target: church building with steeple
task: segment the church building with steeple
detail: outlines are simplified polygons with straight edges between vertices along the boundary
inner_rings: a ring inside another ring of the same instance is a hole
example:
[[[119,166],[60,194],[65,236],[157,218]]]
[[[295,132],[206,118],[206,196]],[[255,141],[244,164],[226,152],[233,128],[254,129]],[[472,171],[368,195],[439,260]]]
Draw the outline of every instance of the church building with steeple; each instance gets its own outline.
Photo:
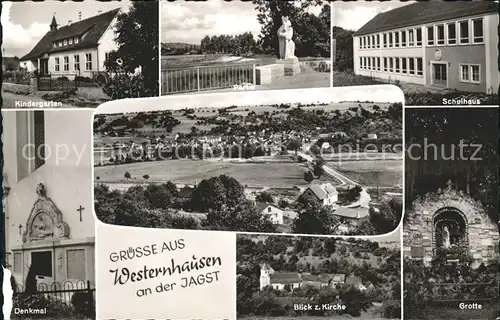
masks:
[[[77,76],[95,79],[106,70],[104,63],[110,52],[118,49],[115,40],[115,25],[121,9],[115,9],[107,12],[99,12],[94,16],[83,19],[80,12],[77,22],[70,20],[64,24],[53,15],[48,31],[27,54],[20,58],[20,66],[31,72],[37,72],[40,76],[65,77],[73,79]]]

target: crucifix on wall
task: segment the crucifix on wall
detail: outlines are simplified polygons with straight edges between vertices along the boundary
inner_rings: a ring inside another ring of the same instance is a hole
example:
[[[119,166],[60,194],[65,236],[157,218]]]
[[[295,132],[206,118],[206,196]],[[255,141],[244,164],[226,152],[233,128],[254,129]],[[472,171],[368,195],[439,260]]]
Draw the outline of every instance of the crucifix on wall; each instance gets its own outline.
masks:
[[[85,208],[80,205],[78,209],[77,210],[79,213],[80,221],[82,221],[82,212]]]
[[[22,232],[22,229],[23,227],[20,223],[18,227],[19,229],[19,233],[21,236]]]

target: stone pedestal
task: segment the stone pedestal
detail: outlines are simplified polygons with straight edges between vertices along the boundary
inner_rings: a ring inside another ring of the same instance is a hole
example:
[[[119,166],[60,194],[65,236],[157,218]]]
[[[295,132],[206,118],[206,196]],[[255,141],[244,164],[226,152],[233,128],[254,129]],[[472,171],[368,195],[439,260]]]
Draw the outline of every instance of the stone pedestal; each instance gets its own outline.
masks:
[[[273,81],[275,79],[283,77],[284,73],[285,73],[284,68],[284,66],[280,64],[272,64],[270,65],[265,65],[257,67],[256,68],[256,84],[259,85],[271,84]]]
[[[277,60],[276,63],[284,66],[284,70],[285,76],[293,76],[301,73],[301,70],[299,61],[297,57],[293,57],[295,58],[281,59]]]

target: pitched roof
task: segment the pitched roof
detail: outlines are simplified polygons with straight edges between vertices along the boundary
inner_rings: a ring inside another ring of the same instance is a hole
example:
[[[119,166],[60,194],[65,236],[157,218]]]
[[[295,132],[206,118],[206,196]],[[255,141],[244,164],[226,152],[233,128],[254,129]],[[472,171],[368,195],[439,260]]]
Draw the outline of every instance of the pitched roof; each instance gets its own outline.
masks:
[[[317,184],[310,185],[308,188],[315,194],[318,199],[322,200],[327,198],[331,195],[335,194],[339,194],[338,193],[335,187],[334,187],[329,183],[319,185]]]
[[[276,206],[272,204],[263,202],[256,202],[256,205],[259,212],[261,212],[265,210],[266,208],[270,206],[280,211],[284,211],[282,210]]]
[[[28,60],[35,59],[47,54],[58,52],[96,47],[100,39],[120,10],[119,8],[88,18],[62,27],[61,27],[54,31],[48,31],[29,53],[22,57],[20,60]],[[55,41],[77,36],[81,36],[86,32],[86,36],[80,39],[78,43],[61,47],[53,48],[53,42]]]
[[[353,34],[355,36],[364,35],[389,30],[406,27],[453,19],[488,13],[496,13],[498,9],[498,4],[493,1],[488,1],[477,0],[473,1],[426,1],[418,2],[407,5],[385,12],[380,13]]]
[[[289,284],[296,283],[302,283],[302,279],[298,273],[288,272],[276,272],[270,275],[271,284],[272,283]]]

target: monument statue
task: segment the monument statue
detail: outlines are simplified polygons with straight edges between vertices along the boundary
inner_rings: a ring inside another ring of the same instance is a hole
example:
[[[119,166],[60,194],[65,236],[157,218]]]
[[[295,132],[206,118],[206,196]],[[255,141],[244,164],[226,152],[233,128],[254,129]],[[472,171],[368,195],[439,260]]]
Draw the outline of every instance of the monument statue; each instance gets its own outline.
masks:
[[[294,51],[295,53],[295,44],[292,39],[293,35],[293,29],[288,17],[283,15],[282,20],[282,24],[278,30],[277,34],[279,42],[279,52],[280,56],[279,59],[284,59],[295,58]]]
[[[450,246],[450,233],[447,226],[445,226],[443,227],[442,238],[442,244],[443,248],[448,249]]]

